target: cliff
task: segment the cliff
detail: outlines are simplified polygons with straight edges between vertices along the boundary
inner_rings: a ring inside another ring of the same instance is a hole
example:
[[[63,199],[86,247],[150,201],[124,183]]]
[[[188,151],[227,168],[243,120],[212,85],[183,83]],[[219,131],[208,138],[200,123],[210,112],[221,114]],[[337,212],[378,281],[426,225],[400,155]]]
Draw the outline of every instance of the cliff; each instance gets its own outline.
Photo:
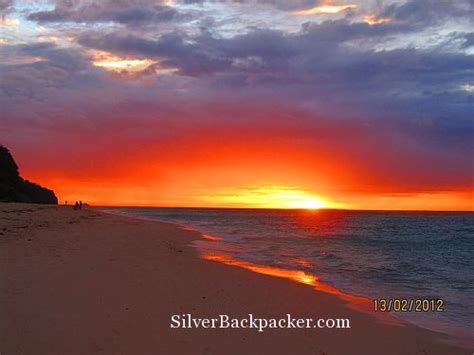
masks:
[[[15,202],[32,203],[53,204],[57,204],[58,200],[53,191],[22,178],[19,173],[18,167],[8,149],[0,145],[0,202]]]

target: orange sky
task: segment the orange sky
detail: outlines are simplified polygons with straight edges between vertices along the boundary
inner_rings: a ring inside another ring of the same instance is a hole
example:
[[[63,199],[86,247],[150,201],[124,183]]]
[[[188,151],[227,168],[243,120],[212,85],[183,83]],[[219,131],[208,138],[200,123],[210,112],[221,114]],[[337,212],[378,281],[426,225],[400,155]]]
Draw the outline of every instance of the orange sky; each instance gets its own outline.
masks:
[[[400,149],[375,151],[371,148],[384,140],[391,139],[379,130],[377,136],[370,136],[370,130],[358,132],[355,128],[344,144],[334,144],[323,139],[315,144],[308,144],[307,139],[314,134],[292,125],[251,131],[246,126],[233,129],[208,125],[197,129],[181,130],[178,136],[169,137],[159,142],[148,141],[138,142],[116,140],[86,147],[80,152],[59,154],[53,149],[42,156],[40,160],[25,156],[19,162],[23,175],[55,190],[62,202],[79,200],[97,205],[175,206],[283,208],[328,208],[406,210],[473,210],[473,196],[469,186],[452,188],[439,184],[439,177],[431,179],[422,171],[398,171],[389,164],[398,164],[406,169],[414,170],[419,162],[411,162]],[[338,125],[317,128],[337,138],[346,134]],[[370,160],[364,155],[364,151],[370,151]],[[403,164],[397,161],[403,159]]]
[[[443,192],[409,193],[339,194],[322,194],[317,191],[294,185],[281,185],[263,184],[222,187],[205,186],[205,178],[191,181],[182,178],[170,183],[135,183],[121,179],[105,181],[77,181],[45,176],[31,178],[53,189],[57,194],[62,202],[80,200],[94,205],[139,206],[196,207],[277,208],[332,208],[386,210],[447,210],[473,211],[473,195],[471,191],[449,191]]]
[[[6,2],[0,24],[0,143],[10,149],[25,177],[55,190],[61,202],[79,200],[98,205],[194,206],[280,208],[323,208],[433,210],[474,210],[473,77],[474,65],[469,0],[446,1],[436,8],[428,1],[409,0],[373,1],[257,1],[258,5],[247,1],[165,1],[145,0],[123,1],[57,1],[19,0]]]

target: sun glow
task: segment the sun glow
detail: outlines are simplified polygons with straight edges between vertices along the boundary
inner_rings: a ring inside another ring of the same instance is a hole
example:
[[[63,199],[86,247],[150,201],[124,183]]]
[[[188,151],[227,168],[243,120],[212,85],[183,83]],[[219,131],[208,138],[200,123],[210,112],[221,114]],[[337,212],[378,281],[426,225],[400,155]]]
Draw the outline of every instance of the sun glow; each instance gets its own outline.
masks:
[[[106,70],[116,72],[138,72],[143,70],[156,63],[149,59],[138,59],[124,58],[116,56],[106,52],[98,51],[91,51],[92,60],[92,64],[97,67],[100,67]]]
[[[327,207],[326,203],[322,200],[318,198],[308,197],[299,196],[295,196],[293,201],[289,201],[287,205],[291,208],[312,209],[318,209]]]
[[[207,203],[229,206],[242,207],[296,209],[311,209],[332,208],[336,207],[336,205],[319,196],[313,195],[295,187],[275,186],[264,186],[260,187],[255,187],[229,190],[225,191],[220,191],[213,195],[203,197],[203,200]]]
[[[372,26],[375,25],[386,24],[391,22],[391,19],[389,18],[383,17],[379,18],[374,15],[365,15],[363,19],[366,23]]]
[[[116,71],[139,71],[144,69],[153,63],[152,61],[146,60],[141,60],[135,59],[131,60],[116,58],[111,58],[104,60],[98,60],[93,62],[93,66],[101,67],[107,70]]]

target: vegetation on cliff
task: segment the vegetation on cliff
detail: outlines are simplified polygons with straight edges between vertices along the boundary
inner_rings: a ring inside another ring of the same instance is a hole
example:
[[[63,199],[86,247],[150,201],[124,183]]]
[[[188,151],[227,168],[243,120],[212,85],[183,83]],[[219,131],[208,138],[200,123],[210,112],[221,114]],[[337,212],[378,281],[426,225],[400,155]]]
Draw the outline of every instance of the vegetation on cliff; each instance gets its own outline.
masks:
[[[32,203],[53,204],[57,204],[58,202],[54,192],[37,184],[24,179],[20,175],[17,165],[10,152],[6,147],[0,146],[0,202],[15,202]]]

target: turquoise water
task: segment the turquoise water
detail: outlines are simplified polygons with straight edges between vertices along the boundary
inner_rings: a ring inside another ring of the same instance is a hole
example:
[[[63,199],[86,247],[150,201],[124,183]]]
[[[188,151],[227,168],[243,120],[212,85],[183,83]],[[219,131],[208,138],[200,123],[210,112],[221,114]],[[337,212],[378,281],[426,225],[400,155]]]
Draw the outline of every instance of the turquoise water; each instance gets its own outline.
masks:
[[[347,293],[372,298],[440,298],[445,300],[445,313],[405,313],[396,315],[423,327],[473,339],[474,325],[474,213],[428,212],[384,212],[321,210],[312,211],[294,210],[216,209],[178,208],[115,208],[109,210],[117,213],[175,223],[195,229],[203,233],[221,237],[218,241],[200,241],[197,247],[210,251],[224,252],[232,257],[257,264],[295,270],[302,270],[319,275],[322,281],[330,284]]]

